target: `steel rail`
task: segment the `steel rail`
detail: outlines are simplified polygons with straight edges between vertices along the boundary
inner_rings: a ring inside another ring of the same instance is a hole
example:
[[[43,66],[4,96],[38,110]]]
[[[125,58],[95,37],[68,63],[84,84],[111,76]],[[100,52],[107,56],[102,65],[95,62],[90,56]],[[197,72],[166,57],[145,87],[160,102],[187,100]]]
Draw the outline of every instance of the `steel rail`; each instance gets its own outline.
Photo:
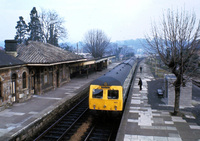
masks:
[[[88,134],[84,140],[84,141],[88,141],[90,136],[91,136],[91,135],[95,128],[95,124],[91,129]]]
[[[67,133],[75,124],[75,122],[76,124],[78,120],[87,112],[89,108],[88,108],[81,114],[80,115],[70,126],[71,127],[67,127],[69,128],[65,130],[65,132],[56,140],[58,141],[62,140]]]
[[[79,102],[67,112],[60,118],[49,127],[41,134],[35,139],[34,140],[34,141],[38,141],[43,137],[54,127],[67,116],[74,110],[76,109],[74,108],[77,108],[84,100],[88,99],[88,96],[86,97]],[[84,112],[88,110],[87,109],[85,110],[84,111]]]

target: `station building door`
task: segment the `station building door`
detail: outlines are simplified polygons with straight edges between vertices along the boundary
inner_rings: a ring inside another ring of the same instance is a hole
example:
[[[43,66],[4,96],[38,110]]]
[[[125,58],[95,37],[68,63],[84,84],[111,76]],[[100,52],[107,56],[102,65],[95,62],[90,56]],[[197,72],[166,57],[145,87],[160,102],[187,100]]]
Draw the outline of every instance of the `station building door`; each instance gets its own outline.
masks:
[[[30,83],[31,93],[34,94],[35,94],[35,75],[34,74],[30,76],[32,77],[29,79],[31,79]]]
[[[57,70],[56,75],[56,85],[57,83],[56,87],[59,87],[59,70]]]

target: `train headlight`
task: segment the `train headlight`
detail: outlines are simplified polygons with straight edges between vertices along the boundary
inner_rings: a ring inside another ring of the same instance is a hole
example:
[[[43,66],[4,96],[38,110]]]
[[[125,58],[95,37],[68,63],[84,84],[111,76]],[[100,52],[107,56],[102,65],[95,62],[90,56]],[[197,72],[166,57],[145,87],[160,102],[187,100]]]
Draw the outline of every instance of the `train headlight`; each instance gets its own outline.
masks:
[[[115,104],[115,110],[117,110],[117,106]]]
[[[93,105],[94,110],[96,106],[97,105]]]

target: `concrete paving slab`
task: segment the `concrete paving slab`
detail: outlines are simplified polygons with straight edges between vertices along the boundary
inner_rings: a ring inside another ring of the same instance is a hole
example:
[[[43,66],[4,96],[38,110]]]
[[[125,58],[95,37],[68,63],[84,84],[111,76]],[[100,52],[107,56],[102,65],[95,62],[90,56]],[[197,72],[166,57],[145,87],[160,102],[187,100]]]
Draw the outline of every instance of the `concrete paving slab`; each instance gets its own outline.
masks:
[[[200,141],[200,126],[193,124],[187,122],[189,121],[184,118],[179,116],[171,116],[170,111],[171,107],[167,107],[163,110],[158,108],[152,108],[152,106],[149,102],[149,95],[154,93],[149,93],[149,88],[148,83],[155,80],[148,66],[144,62],[140,62],[143,67],[143,71],[141,74],[138,70],[135,81],[131,90],[131,95],[128,99],[120,127],[117,136],[116,140],[119,141],[125,140],[124,141],[162,141]],[[142,80],[144,85],[140,92],[138,84],[139,76]],[[190,119],[195,120],[195,117],[190,113],[186,113],[186,118]]]

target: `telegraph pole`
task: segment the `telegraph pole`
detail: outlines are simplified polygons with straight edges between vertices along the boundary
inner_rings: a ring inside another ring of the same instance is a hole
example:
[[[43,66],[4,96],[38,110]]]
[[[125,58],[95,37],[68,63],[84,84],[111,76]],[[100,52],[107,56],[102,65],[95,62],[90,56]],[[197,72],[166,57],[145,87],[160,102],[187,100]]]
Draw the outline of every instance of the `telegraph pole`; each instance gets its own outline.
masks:
[[[77,56],[78,54],[78,41],[77,43]]]

